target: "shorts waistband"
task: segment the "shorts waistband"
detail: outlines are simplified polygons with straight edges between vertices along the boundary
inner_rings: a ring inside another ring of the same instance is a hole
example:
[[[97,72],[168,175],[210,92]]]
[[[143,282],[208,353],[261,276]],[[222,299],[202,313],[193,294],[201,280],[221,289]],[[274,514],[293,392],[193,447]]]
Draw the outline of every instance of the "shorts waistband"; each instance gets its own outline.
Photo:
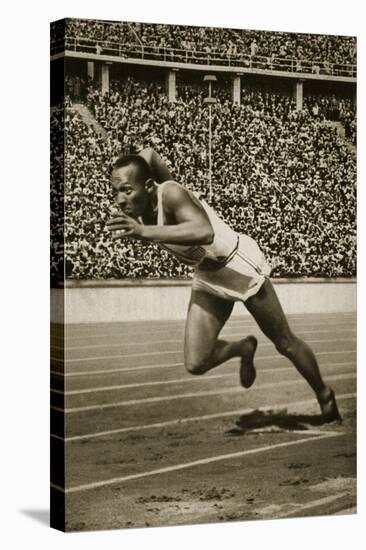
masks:
[[[233,249],[224,260],[219,261],[208,258],[204,258],[202,262],[198,265],[198,269],[204,271],[217,271],[221,269],[227,265],[235,255],[237,253],[239,246],[239,241],[240,237],[238,234],[235,247]]]

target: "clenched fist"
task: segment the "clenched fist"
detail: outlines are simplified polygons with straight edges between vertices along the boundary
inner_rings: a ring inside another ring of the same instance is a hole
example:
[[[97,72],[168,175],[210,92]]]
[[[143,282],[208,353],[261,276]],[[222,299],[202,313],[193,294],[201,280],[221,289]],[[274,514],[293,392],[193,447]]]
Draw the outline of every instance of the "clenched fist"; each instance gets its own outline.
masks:
[[[113,207],[111,211],[111,218],[107,222],[107,227],[112,233],[112,238],[117,239],[122,237],[137,238],[142,238],[143,225],[141,224],[133,218],[124,213],[119,209]]]

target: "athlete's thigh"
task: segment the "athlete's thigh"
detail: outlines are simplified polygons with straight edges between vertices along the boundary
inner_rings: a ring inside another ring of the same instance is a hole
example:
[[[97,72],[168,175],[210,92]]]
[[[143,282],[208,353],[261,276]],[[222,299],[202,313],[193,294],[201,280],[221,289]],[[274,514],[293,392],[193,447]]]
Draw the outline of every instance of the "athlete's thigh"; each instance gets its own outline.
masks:
[[[212,294],[200,291],[192,290],[188,311],[185,330],[185,343],[184,347],[185,361],[189,363],[199,363],[210,357],[219,333],[232,312],[233,306],[233,302],[227,301]]]
[[[266,279],[264,283],[257,294],[256,294],[245,301],[245,306],[254,318],[264,334],[272,341],[276,343],[279,339],[286,338],[291,334],[287,319],[275,290],[270,280]]]

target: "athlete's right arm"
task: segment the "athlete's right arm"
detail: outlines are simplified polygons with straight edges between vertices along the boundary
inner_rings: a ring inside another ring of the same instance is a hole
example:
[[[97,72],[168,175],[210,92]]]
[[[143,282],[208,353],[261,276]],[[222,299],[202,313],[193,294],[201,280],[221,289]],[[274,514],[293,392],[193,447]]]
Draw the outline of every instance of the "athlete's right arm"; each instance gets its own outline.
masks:
[[[144,225],[135,219],[122,213],[109,222],[109,229],[112,231],[114,239],[123,237],[134,238],[160,243],[187,245],[190,246],[208,244],[212,243],[214,236],[213,228],[205,211],[199,204],[194,201],[186,190],[175,182],[171,182],[163,189],[164,197],[164,212],[171,217],[171,223],[162,225]]]
[[[170,182],[163,190],[164,212],[170,216],[172,220],[170,224],[158,225],[142,225],[139,229],[140,238],[156,242],[160,242],[169,244],[194,245],[200,245],[213,243],[214,233],[209,219],[205,211],[198,201],[192,199],[187,190],[175,182]]]
[[[162,183],[168,180],[173,180],[174,178],[169,169],[167,165],[156,151],[152,148],[146,148],[139,152],[139,156],[143,157],[149,165],[152,171],[153,179],[158,183]]]

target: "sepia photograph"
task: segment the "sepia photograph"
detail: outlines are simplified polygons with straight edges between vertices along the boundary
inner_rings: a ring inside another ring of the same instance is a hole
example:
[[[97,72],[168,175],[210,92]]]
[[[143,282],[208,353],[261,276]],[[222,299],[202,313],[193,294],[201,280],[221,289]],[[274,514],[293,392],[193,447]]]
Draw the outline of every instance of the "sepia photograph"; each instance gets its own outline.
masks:
[[[51,308],[50,389],[51,412],[51,526],[62,531],[86,531],[357,514],[356,404],[357,124],[357,39],[353,36],[293,32],[92,19],[66,18],[50,23]]]

